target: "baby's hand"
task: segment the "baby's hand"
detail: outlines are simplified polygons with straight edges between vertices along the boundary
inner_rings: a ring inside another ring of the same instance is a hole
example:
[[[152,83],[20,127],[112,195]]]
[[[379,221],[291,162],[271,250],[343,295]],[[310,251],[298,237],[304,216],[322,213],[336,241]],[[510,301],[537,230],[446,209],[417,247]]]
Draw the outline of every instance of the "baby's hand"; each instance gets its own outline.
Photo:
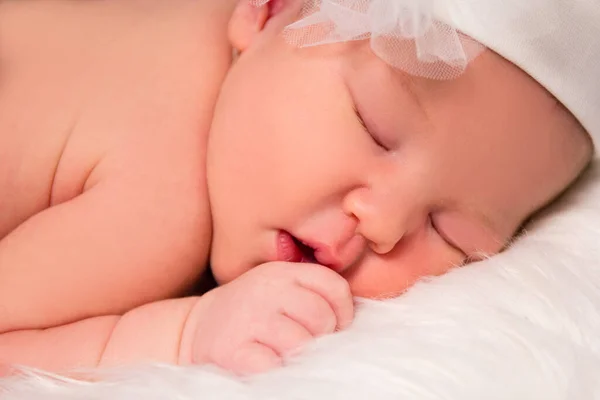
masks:
[[[348,327],[353,318],[353,300],[348,284],[340,275],[321,265],[302,263],[273,262],[258,266],[231,282],[210,292],[206,303],[197,316],[191,315],[188,321],[196,325],[192,348],[191,362],[196,364],[213,363],[238,374],[249,374],[261,372],[281,365],[283,356],[315,337]]]

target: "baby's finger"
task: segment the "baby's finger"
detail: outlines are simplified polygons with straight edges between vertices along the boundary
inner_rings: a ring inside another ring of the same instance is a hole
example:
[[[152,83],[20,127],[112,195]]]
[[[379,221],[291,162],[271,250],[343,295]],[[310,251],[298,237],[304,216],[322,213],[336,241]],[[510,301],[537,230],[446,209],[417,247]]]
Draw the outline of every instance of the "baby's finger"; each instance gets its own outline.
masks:
[[[348,282],[337,273],[326,267],[314,264],[301,264],[297,267],[301,269],[300,273],[295,275],[296,282],[301,286],[318,294],[326,300],[334,311],[337,317],[337,329],[343,329],[350,325],[354,317],[354,307],[352,294]]]
[[[261,373],[273,369],[282,365],[282,361],[279,355],[274,350],[263,344],[258,342],[250,342],[237,349],[231,360],[231,365],[220,365],[224,368],[230,370],[239,375],[249,375]]]
[[[289,317],[283,314],[274,314],[268,324],[264,324],[261,332],[257,335],[256,340],[274,350],[280,357],[289,352],[298,348],[313,338],[313,336],[305,327]]]
[[[286,316],[297,324],[301,325],[311,336],[318,336],[334,332],[338,324],[336,313],[329,302],[319,294],[309,289],[300,286],[290,291],[289,295],[279,300],[282,314]]]

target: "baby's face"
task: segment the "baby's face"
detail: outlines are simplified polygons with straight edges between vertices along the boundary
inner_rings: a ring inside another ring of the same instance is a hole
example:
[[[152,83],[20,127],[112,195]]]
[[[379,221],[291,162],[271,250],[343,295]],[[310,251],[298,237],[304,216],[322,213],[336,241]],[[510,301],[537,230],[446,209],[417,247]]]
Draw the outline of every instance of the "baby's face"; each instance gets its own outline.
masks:
[[[372,53],[367,41],[300,49],[289,46],[275,35],[262,40],[245,52],[233,67],[223,87],[217,107],[209,141],[208,178],[214,228],[211,262],[217,282],[225,283],[263,262],[288,259],[298,261],[298,249],[310,260],[310,249],[289,248],[289,235],[315,248],[314,261],[330,265],[348,280],[355,295],[369,297],[397,295],[422,276],[439,275],[456,266],[499,252],[530,215],[554,198],[577,176],[589,159],[590,143],[572,117],[537,83],[517,68],[489,50],[476,59],[461,78],[449,81],[434,81],[412,77],[388,66]]]

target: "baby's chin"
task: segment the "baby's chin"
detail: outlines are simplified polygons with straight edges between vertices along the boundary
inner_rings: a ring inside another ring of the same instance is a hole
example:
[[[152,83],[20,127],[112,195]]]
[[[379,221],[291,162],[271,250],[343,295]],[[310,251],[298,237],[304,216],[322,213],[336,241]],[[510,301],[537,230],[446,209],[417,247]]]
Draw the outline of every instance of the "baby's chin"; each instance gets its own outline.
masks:
[[[240,254],[236,258],[236,255],[226,251],[224,255],[216,249],[211,252],[210,261],[210,266],[214,279],[219,286],[230,282],[261,263],[257,262],[253,263],[248,261],[244,261]]]

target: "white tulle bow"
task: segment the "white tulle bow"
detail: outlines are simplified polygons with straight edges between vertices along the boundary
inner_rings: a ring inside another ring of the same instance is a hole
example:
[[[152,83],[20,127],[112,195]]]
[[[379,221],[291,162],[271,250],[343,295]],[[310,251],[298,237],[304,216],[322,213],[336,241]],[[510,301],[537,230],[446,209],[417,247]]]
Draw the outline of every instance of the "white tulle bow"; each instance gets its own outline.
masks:
[[[413,75],[436,79],[452,79],[463,73],[469,63],[482,52],[485,46],[460,32],[451,25],[451,16],[461,12],[456,2],[445,0],[304,0],[304,5],[299,20],[287,26],[283,34],[289,43],[301,47],[319,45],[356,40],[370,40],[372,51],[379,57],[390,65]],[[271,0],[249,0],[257,6],[263,5]]]

